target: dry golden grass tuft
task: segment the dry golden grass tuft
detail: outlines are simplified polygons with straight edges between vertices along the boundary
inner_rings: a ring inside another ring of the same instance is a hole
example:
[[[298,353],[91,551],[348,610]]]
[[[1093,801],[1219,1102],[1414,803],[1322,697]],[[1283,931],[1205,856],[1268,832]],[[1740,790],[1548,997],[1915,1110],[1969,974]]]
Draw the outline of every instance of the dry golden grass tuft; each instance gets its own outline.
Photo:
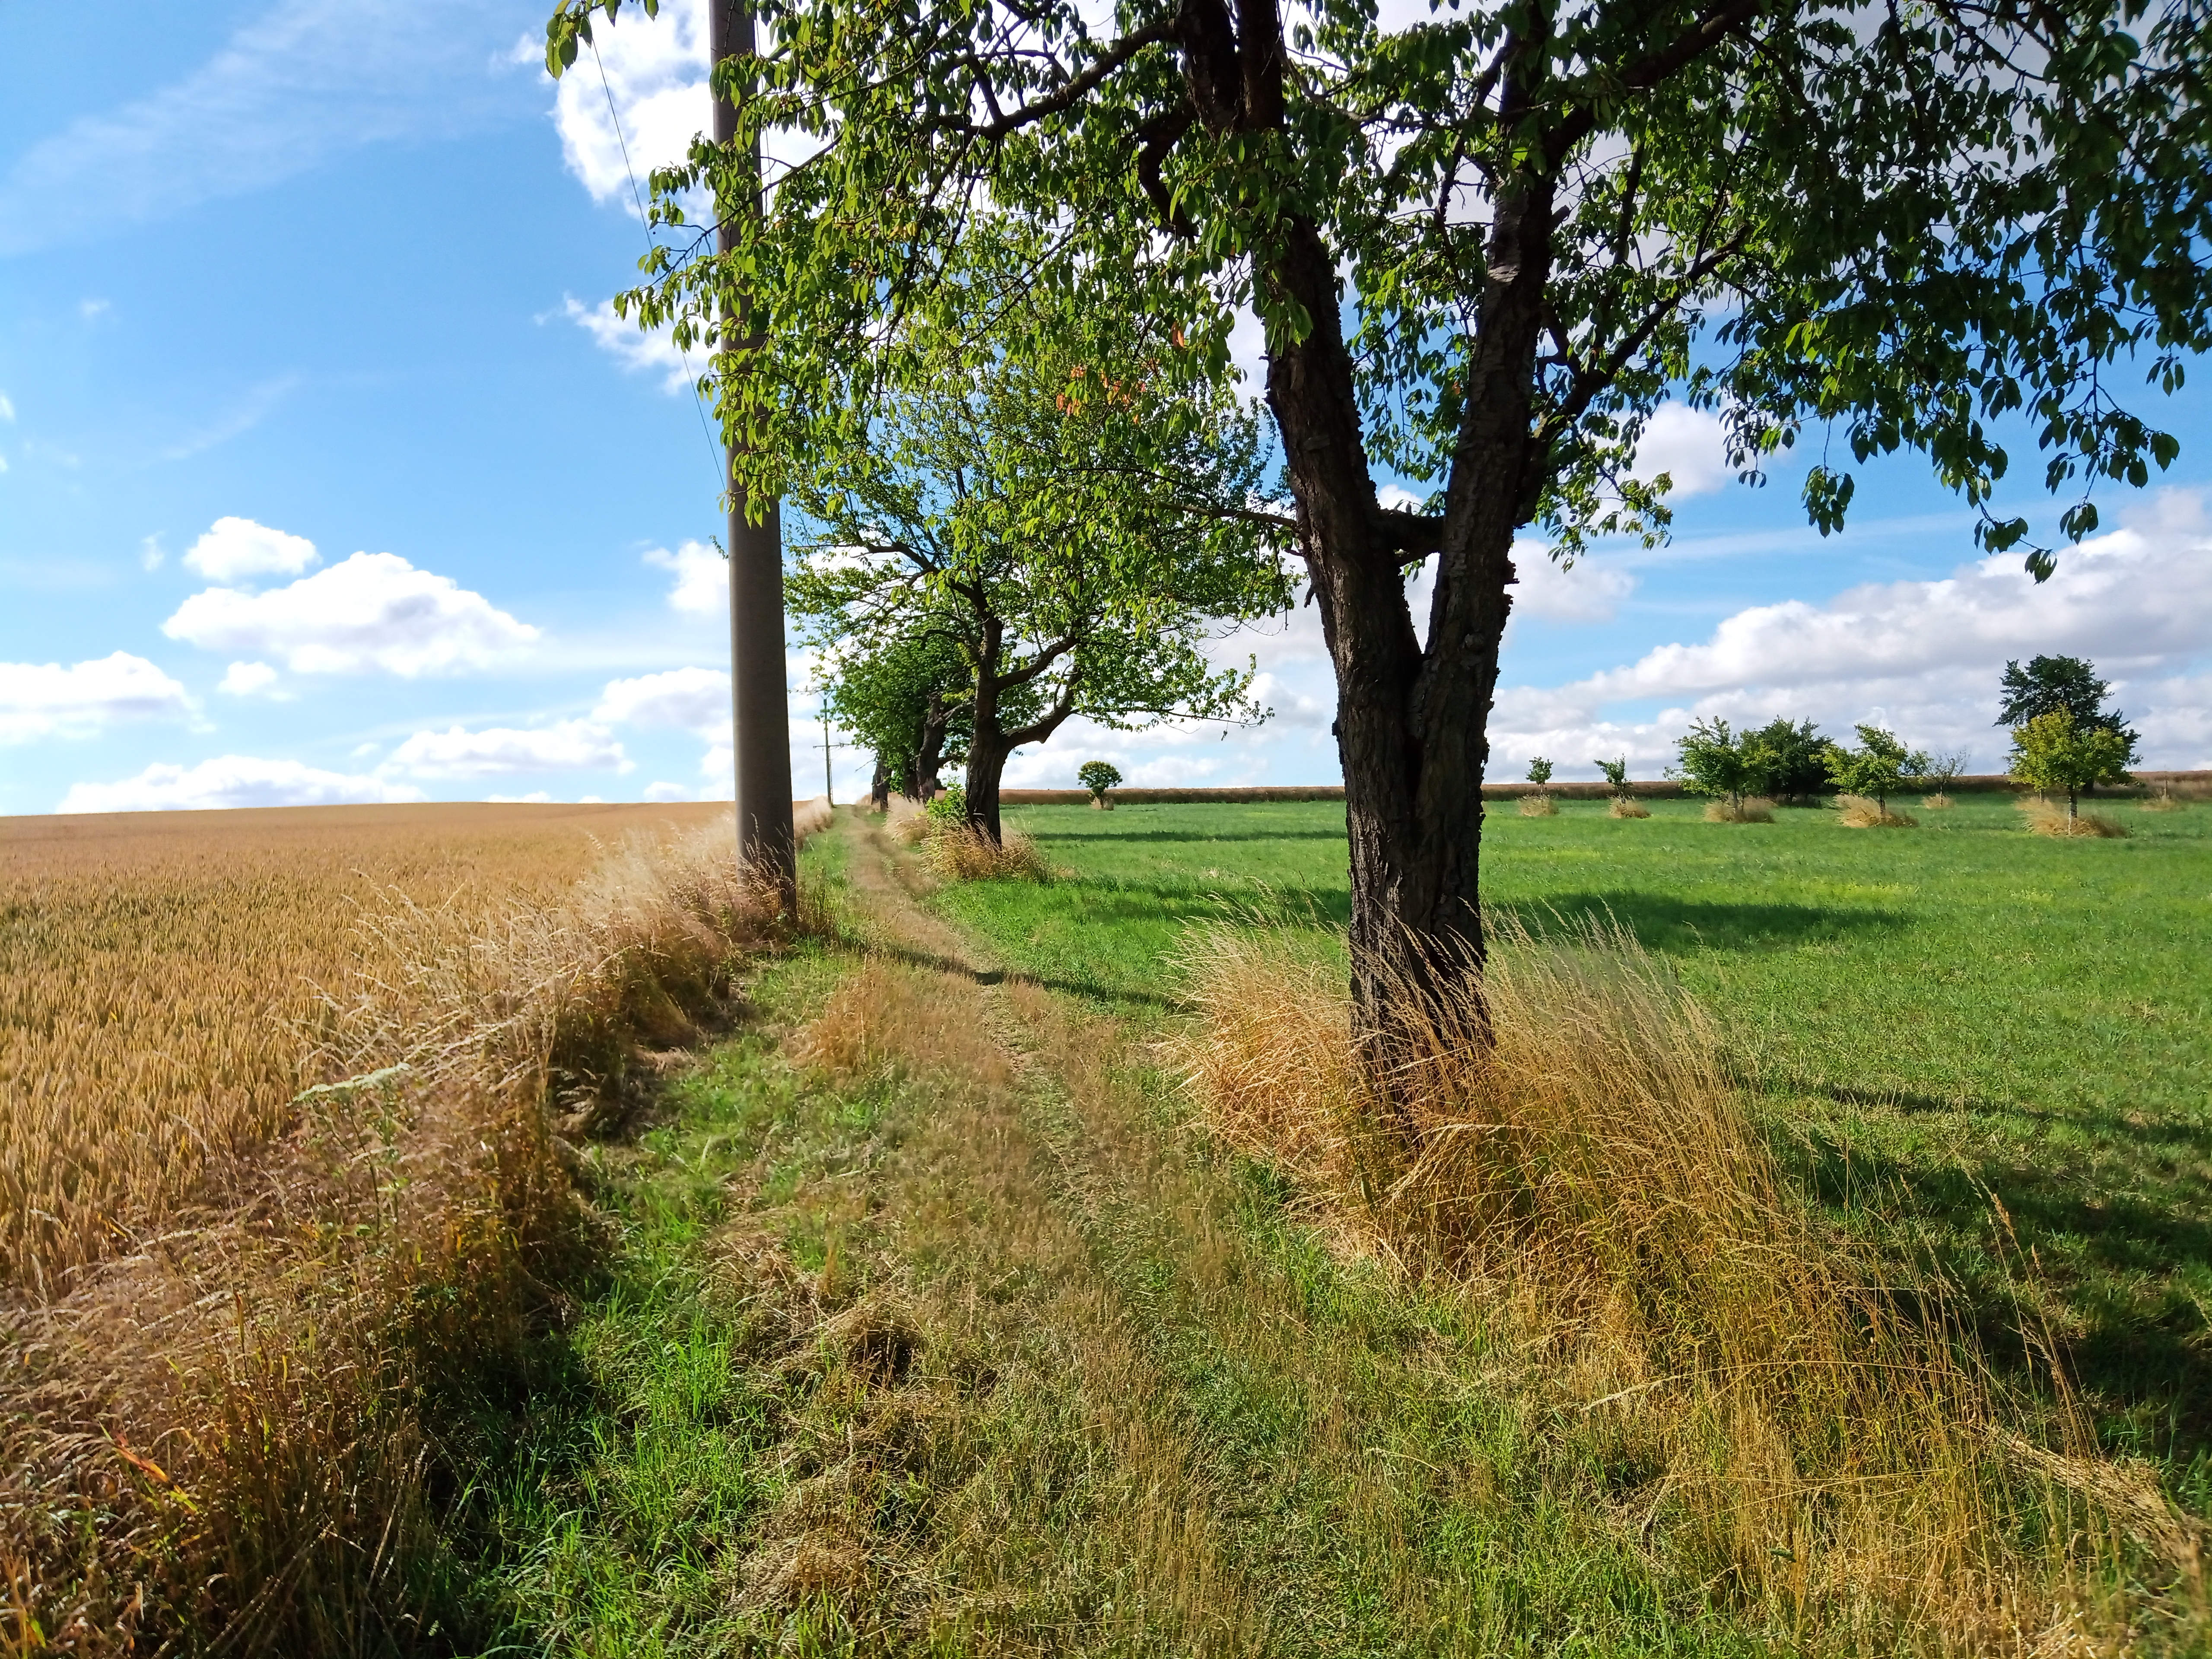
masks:
[[[1649,808],[1635,798],[1618,795],[1611,798],[1608,803],[1607,816],[1613,818],[1625,819],[1649,819],[1651,815]]]
[[[1948,793],[1938,792],[1923,797],[1921,805],[1925,810],[1940,811],[1952,810],[1956,803]]]
[[[2048,1459],[2081,1464],[2087,1443],[2022,1457],[1997,1389],[1930,1285],[1895,1295],[1893,1273],[1832,1233],[1784,1180],[1726,1079],[1708,1020],[1625,935],[1593,928],[1549,944],[1506,927],[1495,937],[1486,989],[1492,1048],[1472,1000],[1407,1000],[1413,1032],[1386,1100],[1355,1065],[1341,967],[1280,937],[1221,932],[1194,947],[1189,963],[1200,1018],[1177,1057],[1215,1136],[1291,1177],[1311,1217],[1340,1246],[1470,1298],[1492,1336],[1497,1387],[1527,1394],[1597,1468],[1638,1472],[1606,1501],[1614,1523],[1685,1581],[1826,1649],[2016,1650],[2072,1628],[2081,1557],[2126,1534],[2160,1548],[2078,1479],[2057,1479]],[[2148,1486],[2136,1493],[2183,1537],[2194,1532]]]
[[[2130,834],[2125,825],[2112,817],[2084,811],[2070,815],[2063,804],[2036,795],[2018,803],[2032,833],[2047,837],[2097,839],[2125,838]]]
[[[708,826],[671,838],[665,811],[592,817],[594,828],[655,823],[610,855],[571,825],[548,842],[542,819],[494,819],[520,831],[441,846],[434,828],[486,821],[450,808],[416,819],[293,823],[271,841],[227,819],[176,823],[191,854],[133,865],[142,909],[158,922],[187,903],[197,919],[149,927],[122,962],[150,960],[192,995],[190,956],[213,938],[247,940],[217,981],[245,1012],[226,1027],[246,1057],[230,1097],[179,1073],[145,1106],[128,1094],[54,1092],[88,1123],[138,1110],[200,1154],[163,1185],[118,1174],[84,1199],[90,1214],[131,1218],[95,1230],[15,1236],[33,1299],[15,1302],[1,1392],[0,1553],[16,1617],[76,1651],[163,1649],[180,1641],[265,1655],[422,1646],[455,1582],[436,1503],[441,1425],[424,1418],[437,1398],[493,1397],[592,1237],[569,1183],[565,1142],[629,1096],[646,1053],[685,1039],[721,1002],[740,957],[790,924],[735,863],[725,807],[679,815]],[[100,985],[114,921],[45,941],[80,985]],[[334,872],[368,849],[396,881],[357,910]],[[88,878],[47,849],[46,896]],[[37,1170],[38,1124],[7,1126]],[[103,847],[88,862],[112,878],[120,854]],[[334,889],[322,909],[299,902],[321,878]],[[158,1018],[137,1027],[136,1042],[160,1041]]]
[[[1774,821],[1774,804],[1770,799],[1753,797],[1736,803],[1718,799],[1710,802],[1704,810],[1704,820],[1710,823],[1771,823]]]
[[[1850,795],[1842,795],[1838,798],[1838,821],[1846,828],[1909,829],[1917,827],[1917,823],[1910,815],[1887,809],[1881,803],[1871,799]]]
[[[1051,870],[1032,838],[1017,830],[1006,830],[1000,841],[994,842],[987,834],[963,823],[940,823],[931,826],[925,846],[933,868],[943,878],[954,881],[1015,879],[1044,882],[1051,878]]]
[[[1534,818],[1557,817],[1557,807],[1553,798],[1546,792],[1521,796],[1518,801],[1519,816]]]
[[[2145,794],[2139,803],[2139,810],[2152,812],[2169,812],[2185,810],[2193,798],[2179,793],[2172,784],[2160,784]]]

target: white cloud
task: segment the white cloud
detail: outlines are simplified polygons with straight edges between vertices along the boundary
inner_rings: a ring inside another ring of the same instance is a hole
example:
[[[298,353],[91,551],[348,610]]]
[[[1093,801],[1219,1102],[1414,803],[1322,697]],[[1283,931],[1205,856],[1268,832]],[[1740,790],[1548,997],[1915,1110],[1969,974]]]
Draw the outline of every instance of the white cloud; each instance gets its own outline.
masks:
[[[116,720],[188,714],[192,704],[183,686],[148,660],[118,650],[105,659],[81,662],[73,665],[0,663],[0,742],[19,742],[51,736],[89,737]]]
[[[550,804],[552,799],[550,792],[540,790],[520,795],[489,794],[484,799],[492,804]]]
[[[690,800],[695,799],[696,792],[686,786],[667,781],[654,781],[643,791],[641,799],[654,803],[668,803]]]
[[[236,661],[230,664],[217,689],[221,692],[234,696],[245,696],[270,691],[278,680],[277,671],[267,664],[257,661]]]
[[[726,672],[695,666],[609,682],[591,718],[599,723],[678,727],[708,737],[728,731],[732,713],[730,680]]]
[[[1541,543],[1516,542],[1512,556],[1516,575],[1512,615],[1549,621],[1572,623],[1611,621],[1620,604],[1634,592],[1637,580],[1632,574],[1586,556],[1570,568],[1561,566]]]
[[[668,329],[644,330],[633,319],[617,315],[610,299],[588,308],[572,296],[563,296],[563,314],[590,335],[596,346],[615,356],[626,370],[659,373],[664,391],[675,394],[690,389],[708,366],[708,353],[702,351],[688,358],[678,349]]]
[[[471,732],[458,724],[444,732],[417,732],[404,741],[380,769],[387,774],[404,772],[434,778],[477,777],[574,769],[629,770],[631,764],[620,744],[604,727],[590,721],[569,720],[548,727],[527,729],[494,727]]]
[[[2189,672],[2212,640],[2212,538],[2196,496],[2177,490],[2153,499],[2137,523],[2065,552],[2051,580],[2036,585],[2011,555],[1974,561],[1945,579],[1861,586],[1820,604],[1799,600],[1747,608],[1724,619],[1705,642],[1663,644],[1632,663],[1559,687],[1501,690],[1492,720],[1494,776],[1518,775],[1518,763],[1540,752],[1587,775],[1583,757],[1626,752],[1651,772],[1672,753],[1673,740],[1693,717],[1761,722],[1778,715],[1814,719],[1832,733],[1863,721],[1887,726],[1916,745],[1966,752],[1987,770],[1999,767],[2006,740],[1993,725],[2002,663],[2044,653],[2091,657],[2114,684],[2116,699],[2144,734],[2146,766],[2196,764],[2212,741],[2207,694],[2212,678]]]
[[[1657,408],[1646,422],[1636,454],[1634,476],[1648,482],[1664,471],[1671,479],[1670,498],[1679,499],[1716,491],[1735,477],[1726,462],[1724,427],[1717,415],[1670,401]]]
[[[718,548],[695,540],[684,543],[673,554],[658,548],[649,550],[642,556],[645,563],[676,573],[666,602],[677,611],[714,616],[726,611],[728,597],[728,564]]]
[[[161,568],[167,556],[161,533],[156,532],[142,538],[140,556],[142,568],[150,573]]]
[[[79,783],[72,786],[56,811],[72,813],[405,802],[424,799],[422,791],[372,776],[334,773],[288,759],[272,760],[232,755],[206,761],[189,768],[156,763],[133,777],[112,783]]]
[[[203,201],[256,191],[307,171],[344,149],[392,139],[415,142],[465,132],[516,106],[516,93],[488,73],[488,55],[512,25],[492,8],[446,8],[434,27],[423,27],[391,0],[282,0],[235,33],[209,60],[164,88],[112,112],[87,117],[22,151],[0,184],[0,256],[112,233],[117,227],[168,216]]]
[[[298,574],[318,562],[318,552],[311,541],[239,516],[220,517],[182,556],[185,567],[211,580],[227,583],[264,574]],[[158,538],[149,538],[155,547],[158,563]]]
[[[483,596],[390,553],[358,553],[337,566],[258,595],[219,586],[189,597],[163,625],[165,634],[204,648],[281,659],[295,674],[351,673],[380,671],[405,678],[484,668],[514,657],[538,637],[538,630],[494,606]]]
[[[619,201],[633,211],[632,179],[642,193],[651,170],[683,161],[694,137],[711,127],[711,102],[708,87],[708,21],[705,0],[667,0],[655,19],[647,19],[640,8],[626,8],[611,27],[601,21],[572,70],[556,85],[554,115],[565,161],[596,202]]]

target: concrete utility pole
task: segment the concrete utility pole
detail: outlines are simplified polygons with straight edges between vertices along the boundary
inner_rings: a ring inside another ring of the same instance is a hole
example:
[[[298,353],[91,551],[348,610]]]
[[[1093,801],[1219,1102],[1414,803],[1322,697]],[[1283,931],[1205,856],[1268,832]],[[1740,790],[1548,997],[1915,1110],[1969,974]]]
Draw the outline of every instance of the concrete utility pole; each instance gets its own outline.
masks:
[[[729,456],[732,502],[728,527],[735,800],[739,857],[776,882],[788,903],[796,899],[796,879],[785,644],[780,502],[765,501],[759,524],[749,523],[748,501],[734,479],[738,452],[733,444]],[[710,0],[710,59],[715,64],[756,51],[755,21],[744,0]],[[750,155],[750,199],[718,199],[718,248],[726,253],[737,245],[737,215],[761,210],[761,160],[757,140]],[[733,103],[718,96],[714,101],[714,137],[727,145],[737,135],[737,112]],[[750,319],[740,301],[725,316],[726,339],[747,339]]]

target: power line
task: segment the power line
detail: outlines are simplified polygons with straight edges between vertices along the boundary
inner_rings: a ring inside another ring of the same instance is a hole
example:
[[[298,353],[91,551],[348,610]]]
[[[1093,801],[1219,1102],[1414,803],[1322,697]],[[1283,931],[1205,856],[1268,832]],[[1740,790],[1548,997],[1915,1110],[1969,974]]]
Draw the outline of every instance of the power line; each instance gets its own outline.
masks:
[[[637,181],[610,83],[595,42],[588,40],[623,161],[630,189],[652,251],[659,248]],[[721,446],[716,441],[698,388],[697,377],[691,374],[688,352],[678,343],[679,360],[683,362],[718,481],[718,496],[726,480]]]

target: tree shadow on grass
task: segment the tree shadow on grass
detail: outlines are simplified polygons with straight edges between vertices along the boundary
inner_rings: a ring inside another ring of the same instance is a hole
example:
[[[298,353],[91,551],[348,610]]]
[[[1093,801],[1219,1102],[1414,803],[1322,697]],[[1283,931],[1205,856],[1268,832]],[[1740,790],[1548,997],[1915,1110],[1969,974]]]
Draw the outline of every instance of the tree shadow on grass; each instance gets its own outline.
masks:
[[[1559,923],[1618,923],[1648,949],[1677,953],[1705,947],[1734,950],[1778,949],[1907,927],[1912,919],[1905,913],[1872,907],[1688,899],[1633,888],[1559,894],[1493,904],[1492,909],[1509,911],[1538,938],[1559,931]]]
[[[2212,1456],[2212,1312],[2191,1285],[2212,1264],[2212,1129],[2170,1121],[2136,1124],[2116,1112],[2070,1112],[1815,1087],[1798,1090],[1873,1109],[1877,1121],[1856,1131],[1801,1121],[1777,1141],[1778,1151],[1821,1206],[1837,1217],[1881,1212],[1913,1237],[1954,1291],[1953,1305],[2002,1372],[2024,1377],[2041,1368],[2023,1331],[2023,1287],[2051,1314],[2065,1370],[2096,1409],[2106,1438],[2117,1448],[2187,1464]],[[1880,1145],[1885,1107],[1899,1134],[1910,1137],[1936,1113],[1972,1119],[1976,1157],[1931,1139],[1923,1155]],[[2039,1132],[2063,1123],[2087,1145],[2052,1157]]]
[[[1139,1006],[1173,1012],[1190,1012],[1190,1005],[1176,997],[1087,980],[1046,975],[1017,969],[1002,971],[981,969],[967,961],[895,944],[878,942],[850,946],[855,952],[884,957],[910,965],[975,979],[980,983],[1014,982],[1026,984],[1114,1003]]]

